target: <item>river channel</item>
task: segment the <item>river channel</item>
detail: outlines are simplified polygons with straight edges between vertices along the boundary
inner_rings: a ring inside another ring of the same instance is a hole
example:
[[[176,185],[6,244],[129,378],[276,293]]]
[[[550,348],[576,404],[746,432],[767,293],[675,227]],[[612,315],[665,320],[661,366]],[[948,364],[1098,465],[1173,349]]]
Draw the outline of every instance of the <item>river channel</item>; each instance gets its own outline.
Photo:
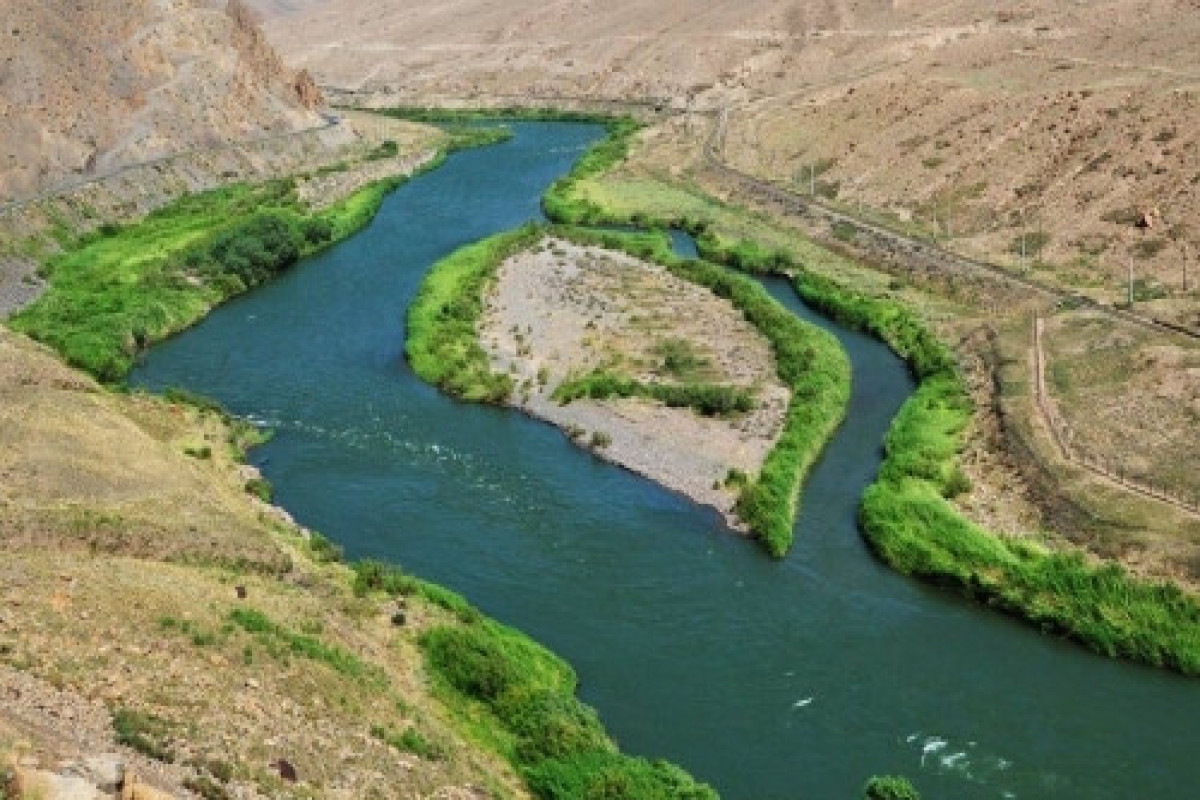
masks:
[[[131,383],[154,389],[185,386],[275,430],[275,438],[252,454],[276,489],[277,503],[344,546],[349,557],[381,557],[455,589],[491,615],[523,630],[571,661],[582,679],[582,693],[627,752],[673,760],[717,788],[725,800],[852,800],[872,773],[904,773],[931,799],[1054,798],[1130,800],[1196,797],[1200,786],[1200,682],[1101,658],[1014,621],[895,574],[872,558],[855,528],[856,504],[879,466],[880,448],[890,421],[914,386],[902,363],[878,341],[840,328],[807,310],[784,281],[767,281],[767,288],[792,311],[838,335],[854,363],[854,394],[846,420],[806,485],[794,550],[781,562],[724,528],[717,515],[574,447],[558,430],[510,410],[459,404],[418,380],[403,361],[403,316],[430,264],[462,244],[539,217],[538,197],[603,131],[594,125],[520,122],[508,143],[453,155],[444,166],[405,185],[389,197],[373,224],[355,237],[216,311],[198,326],[152,350]]]

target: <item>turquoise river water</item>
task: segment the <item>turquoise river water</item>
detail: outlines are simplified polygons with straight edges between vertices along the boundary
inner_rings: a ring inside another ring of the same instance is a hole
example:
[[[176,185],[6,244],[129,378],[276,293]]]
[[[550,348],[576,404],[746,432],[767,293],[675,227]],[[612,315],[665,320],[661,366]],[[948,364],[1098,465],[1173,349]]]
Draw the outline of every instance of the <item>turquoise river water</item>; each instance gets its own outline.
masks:
[[[556,430],[511,410],[456,404],[416,378],[403,360],[403,316],[430,264],[458,246],[539,216],[538,197],[603,131],[594,125],[523,122],[507,144],[453,155],[445,166],[395,191],[369,229],[262,288],[219,309],[195,328],[153,349],[132,382],[152,389],[185,386],[277,431],[273,440],[253,453],[285,509],[346,547],[349,557],[381,557],[461,592],[488,613],[527,632],[572,662],[582,679],[582,693],[627,752],[671,759],[715,786],[726,800],[850,800],[872,773],[904,773],[932,800],[1071,798],[1097,800],[1200,797],[1200,684],[1163,672],[1110,661],[893,573],[873,559],[855,528],[856,506],[879,464],[880,446],[891,419],[914,386],[903,364],[879,342],[828,323],[802,306],[787,283],[767,281],[767,288],[792,311],[838,335],[854,363],[854,394],[847,418],[805,487],[794,551],[782,562],[768,559],[757,545],[727,531],[715,514],[581,451]]]

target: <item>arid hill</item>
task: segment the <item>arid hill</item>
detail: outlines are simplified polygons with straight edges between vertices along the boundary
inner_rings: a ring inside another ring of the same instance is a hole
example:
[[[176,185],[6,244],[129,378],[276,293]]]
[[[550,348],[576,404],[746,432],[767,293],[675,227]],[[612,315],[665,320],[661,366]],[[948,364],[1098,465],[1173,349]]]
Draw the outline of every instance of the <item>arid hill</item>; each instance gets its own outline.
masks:
[[[238,0],[82,0],[48,3],[38,0],[8,0],[0,13],[0,200],[17,199],[129,164],[207,145],[319,125],[322,119],[314,110],[321,102],[320,94],[305,72],[288,69],[263,37],[249,9]]]
[[[952,247],[1016,266],[1025,235],[1025,267],[1106,302],[1122,297],[1133,258],[1141,300],[1164,297],[1162,313],[1187,324],[1200,324],[1184,307],[1184,261],[1191,254],[1191,288],[1200,276],[1200,146],[1200,72],[1194,55],[1200,39],[1200,5],[1194,0],[1104,0],[1100,2],[921,0],[775,0],[556,2],[467,0],[455,3],[331,0],[253,0],[268,16],[266,32],[286,56],[330,85],[417,103],[447,97],[552,102],[554,95],[666,100],[670,106],[708,112],[706,124],[689,126],[693,136],[706,136],[717,110],[728,109],[724,159],[763,178],[817,193],[918,233],[950,236]]]

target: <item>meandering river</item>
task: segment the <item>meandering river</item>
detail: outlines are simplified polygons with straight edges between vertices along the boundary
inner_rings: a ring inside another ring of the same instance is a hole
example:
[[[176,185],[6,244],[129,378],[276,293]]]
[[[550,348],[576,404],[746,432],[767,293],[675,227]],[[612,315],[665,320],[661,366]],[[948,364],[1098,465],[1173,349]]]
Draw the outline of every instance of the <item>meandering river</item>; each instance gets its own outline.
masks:
[[[214,313],[199,326],[153,349],[132,382],[155,389],[182,385],[276,430],[275,438],[252,455],[276,488],[277,500],[300,520],[342,544],[350,557],[379,556],[461,592],[486,612],[531,634],[573,663],[582,678],[582,692],[627,752],[669,758],[715,786],[726,800],[850,800],[872,773],[904,773],[932,800],[987,798],[1190,798],[1200,790],[1200,684],[1167,673],[1107,660],[898,575],[873,560],[854,527],[858,499],[876,471],[886,427],[914,386],[902,363],[877,341],[830,324],[800,305],[787,283],[767,281],[767,289],[797,314],[836,333],[851,354],[855,388],[847,419],[805,487],[794,552],[778,563],[723,527],[716,515],[576,448],[557,430],[509,410],[457,404],[415,378],[403,360],[403,314],[431,263],[458,246],[539,216],[538,197],[603,130],[586,124],[520,124],[507,144],[453,155],[445,166],[398,189],[366,231]]]

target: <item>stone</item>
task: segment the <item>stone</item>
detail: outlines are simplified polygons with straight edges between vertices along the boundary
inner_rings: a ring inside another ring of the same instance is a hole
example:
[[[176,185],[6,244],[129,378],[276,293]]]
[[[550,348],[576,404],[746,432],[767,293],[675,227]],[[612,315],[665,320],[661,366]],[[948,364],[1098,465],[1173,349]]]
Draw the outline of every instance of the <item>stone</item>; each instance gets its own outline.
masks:
[[[127,773],[119,800],[176,800],[172,795],[143,782],[135,775],[131,773]]]
[[[125,778],[125,765],[121,757],[115,754],[102,754],[86,758],[80,762],[73,762],[64,768],[64,772],[86,779],[100,790],[109,793],[114,793],[121,789]]]
[[[66,775],[31,769],[18,769],[15,778],[15,786],[18,797],[41,798],[48,800],[103,800],[101,793],[90,781],[77,775]]]

